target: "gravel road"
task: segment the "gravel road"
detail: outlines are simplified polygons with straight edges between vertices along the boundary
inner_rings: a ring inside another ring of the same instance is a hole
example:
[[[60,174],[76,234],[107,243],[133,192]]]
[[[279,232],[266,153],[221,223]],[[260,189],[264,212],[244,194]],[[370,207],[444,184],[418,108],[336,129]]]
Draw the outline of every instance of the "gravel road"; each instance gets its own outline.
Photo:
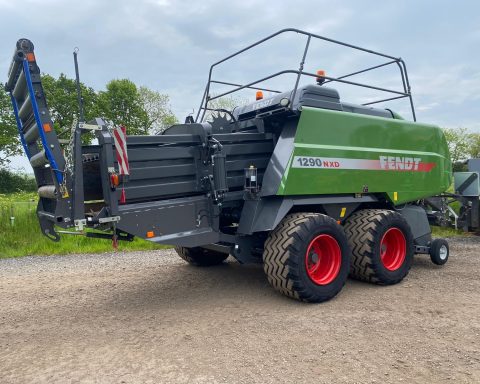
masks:
[[[480,238],[451,239],[451,259],[444,268],[433,265],[427,257],[417,257],[409,276],[398,286],[380,287],[349,280],[343,291],[334,300],[321,304],[303,304],[281,296],[269,287],[261,266],[241,266],[233,261],[221,266],[202,269],[188,266],[171,250],[117,254],[57,256],[0,260],[0,383],[345,383],[480,383]]]

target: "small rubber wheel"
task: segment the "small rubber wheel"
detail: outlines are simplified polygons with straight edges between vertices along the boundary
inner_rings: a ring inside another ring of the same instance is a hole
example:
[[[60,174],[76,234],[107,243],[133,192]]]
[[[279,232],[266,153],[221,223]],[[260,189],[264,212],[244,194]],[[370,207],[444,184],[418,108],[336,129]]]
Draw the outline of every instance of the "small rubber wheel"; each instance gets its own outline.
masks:
[[[274,289],[287,296],[304,302],[321,302],[333,298],[343,287],[347,278],[350,266],[350,251],[346,237],[342,227],[333,219],[323,214],[305,212],[307,213],[295,213],[287,215],[269,235],[266,241],[263,258],[264,262],[264,270],[271,285]]]
[[[429,252],[432,263],[439,265],[444,265],[448,261],[449,255],[449,247],[448,242],[444,239],[434,239],[431,243]]]
[[[175,250],[180,257],[191,265],[203,267],[217,265],[221,263],[228,258],[229,254],[215,251],[199,247],[188,248],[186,247],[176,246]]]

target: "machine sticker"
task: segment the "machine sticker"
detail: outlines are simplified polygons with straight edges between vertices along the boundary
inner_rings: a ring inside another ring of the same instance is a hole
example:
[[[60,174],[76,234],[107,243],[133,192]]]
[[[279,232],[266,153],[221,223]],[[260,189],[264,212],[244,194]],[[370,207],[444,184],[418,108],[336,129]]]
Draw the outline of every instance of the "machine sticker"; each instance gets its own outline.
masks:
[[[322,157],[300,156],[294,156],[292,167],[297,168],[333,169],[367,170],[405,171],[424,172],[429,172],[437,165],[433,162],[423,162],[421,158],[392,156],[379,156],[378,160],[355,159],[349,158],[332,158]]]
[[[274,99],[265,99],[267,100],[262,100],[255,103],[253,105],[252,109],[255,110],[256,110],[268,107],[272,104],[273,100]]]

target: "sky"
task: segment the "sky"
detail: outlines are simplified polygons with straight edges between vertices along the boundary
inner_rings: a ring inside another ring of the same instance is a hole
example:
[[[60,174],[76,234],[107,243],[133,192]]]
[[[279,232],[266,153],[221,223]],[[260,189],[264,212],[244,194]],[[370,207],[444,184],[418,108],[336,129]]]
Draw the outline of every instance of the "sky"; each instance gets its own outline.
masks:
[[[43,72],[56,76],[62,73],[74,78],[72,51],[78,46],[81,81],[98,90],[103,90],[107,82],[116,78],[128,78],[136,83],[169,95],[172,110],[181,121],[199,107],[211,64],[244,47],[283,28],[296,28],[405,59],[418,121],[448,127],[465,127],[474,132],[480,132],[480,1],[410,0],[283,1],[219,0],[186,1],[156,0],[84,0],[80,1],[52,0],[0,0],[0,72],[6,77],[16,41],[24,37],[33,41],[38,64]],[[305,37],[295,34],[287,34],[214,69],[213,75],[216,80],[246,83],[285,69],[298,69],[305,41]],[[375,57],[323,42],[311,43],[304,69],[313,72],[321,68],[330,76],[338,76],[384,62]],[[353,80],[400,91],[401,82],[398,69],[390,66],[365,75],[360,75]],[[339,90],[342,101],[361,103],[389,96],[353,87],[334,85]],[[285,91],[293,88],[295,79],[289,75],[264,84],[268,87]],[[408,103],[404,100],[383,105],[411,119]],[[12,168],[29,170],[28,161],[22,156],[12,160]],[[237,96],[243,100],[254,100],[254,90]],[[219,94],[228,88],[216,87],[211,93]],[[313,81],[308,78],[302,80],[302,85]]]

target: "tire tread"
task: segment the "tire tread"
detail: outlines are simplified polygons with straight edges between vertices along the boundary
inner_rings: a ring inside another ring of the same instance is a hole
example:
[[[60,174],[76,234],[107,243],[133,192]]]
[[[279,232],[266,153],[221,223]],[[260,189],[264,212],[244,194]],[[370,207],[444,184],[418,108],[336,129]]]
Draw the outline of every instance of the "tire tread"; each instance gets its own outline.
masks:
[[[299,300],[309,302],[318,302],[325,301],[331,298],[331,295],[320,296],[310,291],[302,283],[300,275],[297,272],[299,259],[303,261],[303,256],[298,248],[302,241],[307,241],[307,236],[311,233],[312,225],[327,224],[336,224],[335,220],[327,216],[317,213],[310,213],[293,213],[286,216],[280,223],[270,234],[265,243],[263,258],[264,262],[264,270],[270,283],[274,289],[287,296]]]
[[[375,256],[375,239],[378,238],[378,230],[382,223],[389,222],[394,218],[404,220],[403,217],[394,211],[382,209],[365,209],[354,213],[347,219],[344,228],[352,253],[350,276],[355,279],[381,285],[392,284],[398,283],[403,277],[386,282],[381,277],[378,270],[375,266],[374,260]],[[411,262],[407,268],[407,273],[411,266]]]

